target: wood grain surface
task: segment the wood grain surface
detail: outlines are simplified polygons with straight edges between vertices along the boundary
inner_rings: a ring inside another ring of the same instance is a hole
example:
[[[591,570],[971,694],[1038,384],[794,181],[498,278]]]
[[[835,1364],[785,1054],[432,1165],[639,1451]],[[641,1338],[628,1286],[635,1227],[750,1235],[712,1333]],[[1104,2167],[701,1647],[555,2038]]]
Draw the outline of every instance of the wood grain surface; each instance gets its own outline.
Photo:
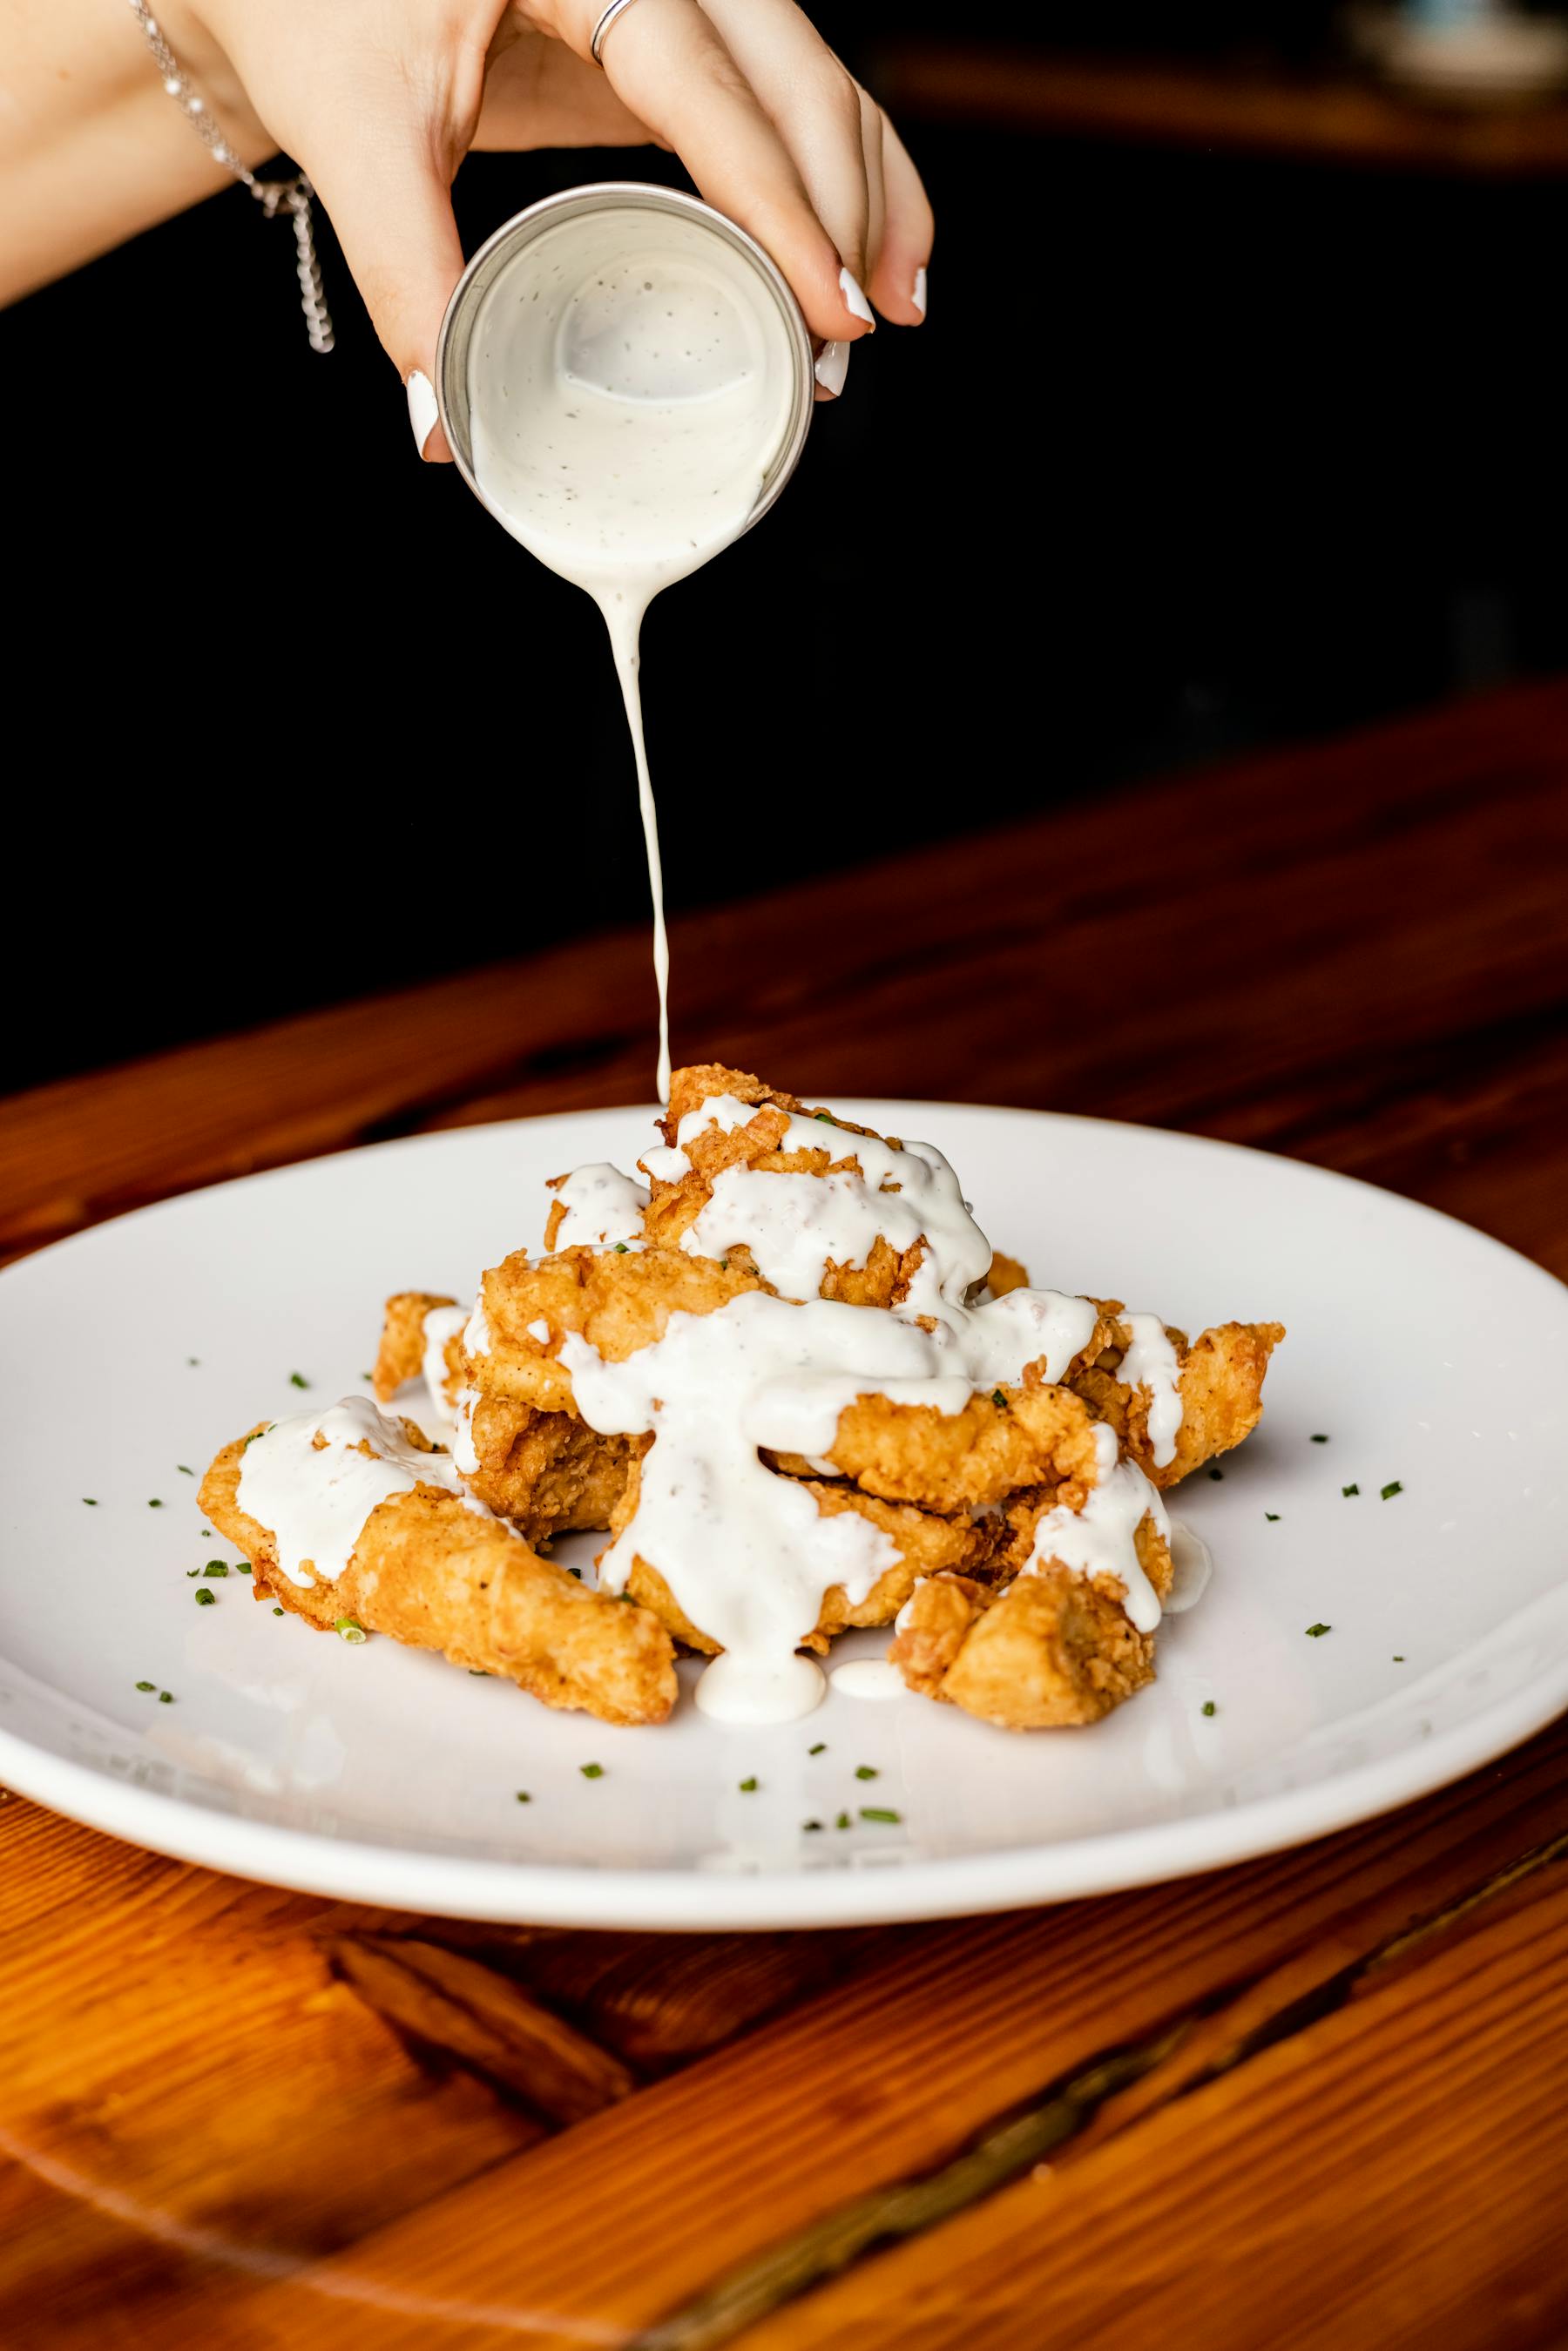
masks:
[[[252,1886],[120,1846],[16,1798],[0,1798],[0,2342],[21,2346],[614,2346],[646,2351],[935,2351],[1067,2346],[1550,2346],[1567,2341],[1568,1726],[1557,1725],[1499,1764],[1386,1820],[1207,1877],[1046,1911],[902,1928],[670,1938],[488,1927],[359,1908]],[[1189,776],[681,920],[674,927],[676,1048],[745,1063],[810,1092],[905,1092],[1014,1102],[1189,1127],[1344,1167],[1459,1214],[1568,1273],[1568,687],[1543,686],[1464,704],[1362,736]],[[419,1127],[646,1096],[651,995],[644,935],[610,935],[12,1099],[0,1117],[0,1248],[13,1254],[123,1207],[228,1174]]]

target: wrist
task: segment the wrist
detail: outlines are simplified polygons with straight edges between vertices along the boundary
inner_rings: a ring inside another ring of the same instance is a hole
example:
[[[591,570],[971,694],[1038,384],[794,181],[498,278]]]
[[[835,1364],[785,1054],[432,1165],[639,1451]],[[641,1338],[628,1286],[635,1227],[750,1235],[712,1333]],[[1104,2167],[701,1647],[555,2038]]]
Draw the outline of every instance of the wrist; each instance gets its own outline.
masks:
[[[257,114],[240,77],[205,9],[189,0],[152,0],[158,25],[183,75],[206,107],[215,115],[228,142],[250,169],[277,153],[278,143]],[[143,60],[146,71],[155,75],[155,63],[148,52]]]

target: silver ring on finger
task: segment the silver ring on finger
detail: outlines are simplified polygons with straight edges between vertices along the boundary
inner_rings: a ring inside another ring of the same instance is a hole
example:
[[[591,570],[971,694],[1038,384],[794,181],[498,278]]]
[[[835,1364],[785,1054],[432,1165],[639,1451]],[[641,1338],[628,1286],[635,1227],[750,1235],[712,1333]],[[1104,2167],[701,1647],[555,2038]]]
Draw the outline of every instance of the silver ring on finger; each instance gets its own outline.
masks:
[[[634,4],[634,0],[610,0],[610,5],[604,8],[595,26],[591,42],[591,55],[593,63],[602,68],[602,45],[609,31],[619,17]]]

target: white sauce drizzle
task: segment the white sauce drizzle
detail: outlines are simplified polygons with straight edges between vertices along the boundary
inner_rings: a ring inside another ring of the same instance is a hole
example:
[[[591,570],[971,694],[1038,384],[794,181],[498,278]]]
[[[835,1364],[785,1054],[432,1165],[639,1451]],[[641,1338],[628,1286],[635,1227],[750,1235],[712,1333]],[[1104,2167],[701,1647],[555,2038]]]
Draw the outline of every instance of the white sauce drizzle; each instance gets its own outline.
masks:
[[[480,1391],[476,1385],[466,1385],[460,1389],[455,1400],[453,1420],[449,1441],[452,1458],[458,1470],[465,1477],[472,1477],[477,1474],[481,1467],[473,1435],[473,1416],[480,1399]]]
[[[1199,1603],[1207,1588],[1213,1573],[1213,1558],[1207,1543],[1186,1521],[1171,1517],[1169,1539],[1173,1574],[1172,1586],[1164,1602],[1165,1614],[1185,1614]]]
[[[643,1215],[649,1203],[649,1189],[608,1163],[592,1163],[572,1171],[555,1188],[555,1196],[566,1207],[553,1244],[557,1251],[576,1246],[604,1247],[619,1243],[642,1243],[644,1238]]]
[[[490,509],[538,559],[593,597],[606,621],[633,746],[653,908],[659,1006],[659,1097],[669,1099],[668,956],[656,816],[643,737],[639,681],[641,621],[659,590],[693,572],[744,532],[790,424],[793,381],[789,337],[767,284],[737,249],[697,220],[628,205],[577,215],[551,225],[504,264],[481,301],[471,336],[468,379],[475,477]]]
[[[479,1516],[492,1515],[461,1489],[453,1456],[422,1452],[407,1440],[400,1425],[383,1416],[368,1398],[350,1396],[328,1409],[282,1419],[249,1443],[242,1456],[236,1494],[238,1507],[274,1535],[279,1569],[296,1584],[308,1586],[308,1562],[317,1580],[335,1580],[343,1573],[370,1516],[381,1503],[424,1484],[451,1492]]]
[[[828,1150],[834,1158],[854,1156],[862,1173],[835,1172],[821,1176],[758,1171],[743,1164],[722,1169],[712,1179],[710,1200],[682,1238],[682,1247],[695,1255],[720,1258],[730,1249],[747,1244],[761,1273],[785,1296],[803,1300],[816,1296],[826,1260],[863,1266],[879,1235],[902,1254],[924,1238],[926,1248],[902,1312],[932,1314],[946,1304],[961,1306],[968,1290],[988,1275],[993,1252],[963,1198],[956,1174],[934,1146],[911,1143],[896,1150],[882,1140],[841,1130],[822,1120],[789,1115],[778,1148],[783,1153]],[[681,1121],[676,1144],[682,1148],[707,1127],[727,1132],[750,1122],[758,1111],[729,1095],[712,1098]]]
[[[1180,1389],[1181,1366],[1161,1318],[1150,1313],[1130,1313],[1120,1317],[1134,1335],[1124,1352],[1118,1379],[1130,1387],[1146,1386],[1149,1396],[1147,1425],[1152,1458],[1156,1466],[1166,1467],[1174,1459],[1183,1415]]]
[[[663,1338],[621,1363],[606,1363],[580,1335],[568,1334],[560,1349],[581,1416],[602,1434],[652,1434],[635,1516],[601,1563],[606,1589],[622,1590],[637,1554],[661,1573],[684,1613],[724,1649],[725,1667],[710,1700],[728,1719],[779,1720],[816,1698],[820,1686],[781,1664],[817,1624],[825,1591],[839,1583],[858,1603],[898,1556],[893,1542],[855,1511],[823,1515],[806,1489],[765,1468],[758,1449],[797,1454],[827,1476],[841,1412],[863,1394],[958,1414],[975,1393],[1020,1382],[1027,1365],[1057,1381],[1092,1341],[1098,1316],[1092,1301],[1053,1291],[1015,1290],[994,1300],[980,1290],[993,1255],[944,1155],[923,1143],[901,1146],[791,1114],[779,1147],[855,1156],[862,1172],[813,1176],[735,1166],[720,1171],[683,1247],[709,1259],[745,1244],[779,1296],[749,1291],[709,1316],[673,1315]],[[1119,1575],[1133,1621],[1145,1630],[1160,1613],[1132,1542],[1153,1490],[1134,1468],[1123,1475],[1113,1432],[1103,1426],[1095,1438],[1103,1487],[1091,1496],[1092,1517],[1057,1510],[1040,1522],[1058,1556],[1080,1572]],[[846,1305],[817,1296],[826,1264],[863,1265],[879,1235],[902,1253],[923,1247],[906,1297],[891,1310]],[[674,1179],[690,1169],[689,1146],[699,1134],[748,1124],[756,1107],[721,1095],[681,1120],[676,1143],[643,1160],[652,1175]],[[585,1170],[585,1197],[602,1198],[607,1170]],[[462,1416],[453,1443],[461,1463],[470,1441]]]
[[[714,1657],[705,1668],[695,1691],[697,1708],[715,1720],[739,1725],[796,1720],[813,1710],[821,1700],[826,1686],[821,1668],[811,1657],[795,1653],[758,1661],[729,1653]]]
[[[873,1334],[915,1360],[906,1343],[925,1336],[884,1316],[821,1300],[801,1307],[751,1291],[707,1316],[672,1315],[662,1339],[619,1363],[605,1362],[580,1334],[567,1333],[560,1347],[579,1409],[591,1426],[607,1434],[654,1434],[656,1441],[642,1461],[639,1503],[633,1520],[599,1563],[602,1588],[623,1590],[635,1555],[661,1573],[682,1610],[727,1653],[711,1703],[724,1702],[726,1719],[789,1720],[821,1694],[821,1684],[786,1669],[785,1662],[816,1625],[826,1591],[838,1584],[858,1604],[899,1556],[892,1539],[854,1510],[824,1516],[808,1489],[765,1468],[757,1448],[789,1447],[790,1379],[810,1366],[836,1365],[835,1373],[816,1372],[803,1408],[825,1449],[836,1428],[842,1398],[877,1383],[877,1364],[862,1370]]]
[[[1120,1458],[1116,1437],[1108,1424],[1100,1423],[1094,1432],[1099,1477],[1080,1512],[1058,1505],[1041,1515],[1030,1555],[1022,1573],[1036,1573],[1053,1561],[1082,1575],[1116,1577],[1124,1587],[1124,1611],[1136,1630],[1151,1634],[1161,1621],[1161,1604],[1139,1559],[1135,1543],[1136,1531],[1146,1514],[1168,1539],[1169,1521],[1159,1493],[1134,1463]]]
[[[831,1670],[830,1679],[832,1688],[838,1693],[862,1700],[884,1701],[906,1696],[906,1687],[900,1670],[887,1660],[857,1658],[840,1665]]]
[[[466,1327],[470,1319],[469,1311],[456,1305],[429,1309],[423,1319],[424,1342],[422,1372],[432,1411],[444,1430],[450,1426],[454,1410],[447,1395],[448,1374],[444,1351],[451,1337]]]

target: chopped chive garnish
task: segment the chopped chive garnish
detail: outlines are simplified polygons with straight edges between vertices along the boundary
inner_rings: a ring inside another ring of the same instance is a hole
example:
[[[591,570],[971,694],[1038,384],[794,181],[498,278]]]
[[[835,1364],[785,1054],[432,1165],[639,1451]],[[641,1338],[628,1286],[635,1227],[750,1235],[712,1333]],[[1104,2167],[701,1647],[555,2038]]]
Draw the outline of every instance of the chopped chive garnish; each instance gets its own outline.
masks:
[[[202,1571],[200,1567],[196,1567],[185,1572],[188,1578],[195,1578],[202,1574]]]
[[[531,1796],[529,1792],[516,1792],[515,1801],[520,1803],[527,1803],[531,1802]]]
[[[229,1572],[227,1563],[218,1561],[208,1561],[200,1572],[205,1578],[226,1577]]]
[[[757,1791],[758,1783],[756,1776],[750,1776],[738,1783],[739,1791],[743,1792],[752,1792]]]
[[[581,1570],[572,1566],[567,1571],[570,1576],[577,1580],[581,1581]]]
[[[156,1685],[149,1680],[139,1680],[135,1686],[138,1691],[144,1692],[152,1692],[155,1690]]]
[[[364,1643],[368,1637],[365,1629],[358,1621],[350,1616],[343,1616],[336,1620],[334,1628],[341,1639],[351,1645],[359,1645]]]
[[[187,1361],[188,1367],[195,1367],[199,1364],[200,1359],[195,1357],[189,1357]]]
[[[590,1762],[580,1766],[581,1776],[591,1780],[604,1776],[604,1767],[597,1762]]]
[[[285,1610],[279,1605],[275,1605],[272,1613],[277,1616],[280,1616],[285,1614]]]
[[[238,1574],[249,1576],[253,1573],[252,1566],[247,1563],[242,1562],[237,1564],[235,1571]]]
[[[1360,1490],[1358,1483],[1352,1483],[1342,1488],[1342,1497],[1350,1498],[1359,1496]]]
[[[1403,1654],[1396,1654],[1391,1660],[1394,1662],[1405,1662],[1406,1659]]]
[[[1215,1701],[1211,1699],[1204,1702],[1201,1708],[1202,1714],[1206,1717],[1214,1717],[1217,1713],[1217,1706]]]
[[[1264,1514],[1267,1520],[1277,1523],[1281,1514],[1266,1511]]]
[[[196,1604],[200,1605],[208,1606],[214,1604],[216,1595],[204,1586],[194,1596]]]
[[[826,1751],[826,1742],[818,1741],[807,1750],[811,1756]]]
[[[824,1110],[821,1110],[812,1114],[815,1121],[831,1123],[837,1123],[832,1114]]]
[[[879,1776],[878,1769],[863,1764],[855,1768],[855,1776],[858,1780],[868,1781]]]
[[[200,1539],[209,1541],[214,1540],[212,1531],[208,1529],[204,1529],[200,1531]]]
[[[300,1390],[308,1389],[309,1385],[308,1380],[302,1374],[297,1371],[293,1371],[289,1375],[290,1384]]]
[[[1210,1467],[1207,1473],[1210,1479],[1217,1482],[1222,1481],[1224,1473],[1218,1467]]]
[[[613,1246],[616,1253],[628,1253],[628,1245],[622,1241],[617,1241]]]
[[[97,1498],[81,1498],[85,1506],[91,1507],[98,1507],[98,1502]]]
[[[489,1677],[486,1669],[467,1669],[471,1677]]]
[[[188,1465],[177,1464],[176,1466],[181,1474],[184,1474],[188,1476],[194,1476],[194,1472]]]
[[[166,1690],[161,1690],[158,1695],[160,1703],[172,1703],[172,1694]]]
[[[1004,1409],[1008,1407],[1009,1400],[1004,1391],[999,1387],[992,1391],[991,1400],[998,1406]]]
[[[1328,1633],[1332,1628],[1330,1625],[1320,1621],[1306,1628],[1307,1637],[1320,1637]]]
[[[162,1499],[154,1498],[150,1499],[147,1507],[155,1509],[163,1507]]]
[[[847,1812],[841,1812],[836,1819],[835,1827],[841,1830],[847,1830],[852,1825],[851,1816]]]
[[[1330,1441],[1329,1437],[1325,1434],[1312,1434],[1309,1441],[1318,1444],[1325,1444]]]
[[[1385,1499],[1390,1499],[1404,1491],[1401,1480],[1394,1480],[1383,1486],[1380,1490],[1380,1498]]]
[[[810,1820],[802,1823],[802,1829],[804,1833],[816,1833],[822,1831],[823,1823],[818,1820]]]
[[[863,1821],[881,1823],[898,1824],[902,1818],[900,1813],[890,1808],[863,1806],[859,1808],[861,1817]]]

